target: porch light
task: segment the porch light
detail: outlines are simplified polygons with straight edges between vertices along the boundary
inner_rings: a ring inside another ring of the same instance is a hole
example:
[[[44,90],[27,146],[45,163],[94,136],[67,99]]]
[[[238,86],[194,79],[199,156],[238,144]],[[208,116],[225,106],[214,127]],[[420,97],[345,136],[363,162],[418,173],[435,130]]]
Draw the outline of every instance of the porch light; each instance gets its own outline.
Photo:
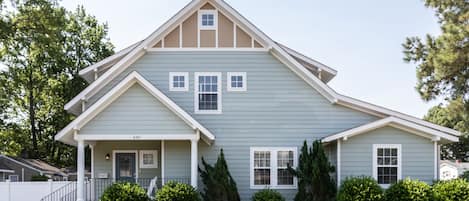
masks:
[[[110,154],[108,153],[105,155],[105,159],[108,160],[110,159]]]

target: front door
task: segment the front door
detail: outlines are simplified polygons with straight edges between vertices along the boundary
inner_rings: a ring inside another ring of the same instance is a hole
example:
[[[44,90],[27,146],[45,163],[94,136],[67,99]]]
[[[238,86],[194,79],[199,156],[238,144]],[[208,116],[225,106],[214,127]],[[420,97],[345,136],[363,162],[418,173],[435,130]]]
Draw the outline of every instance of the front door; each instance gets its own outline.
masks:
[[[119,181],[135,181],[136,173],[136,154],[134,153],[116,153],[116,164],[115,162],[116,167],[115,178]]]

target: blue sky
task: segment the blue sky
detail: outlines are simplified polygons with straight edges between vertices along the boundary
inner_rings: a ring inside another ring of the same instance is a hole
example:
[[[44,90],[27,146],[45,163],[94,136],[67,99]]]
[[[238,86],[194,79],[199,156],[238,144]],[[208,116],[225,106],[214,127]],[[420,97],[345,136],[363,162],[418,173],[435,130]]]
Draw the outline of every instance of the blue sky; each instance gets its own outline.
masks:
[[[351,1],[343,0],[225,0],[242,14],[272,38],[317,60],[337,70],[339,74],[328,84],[340,93],[419,117],[423,116],[429,108],[437,103],[426,103],[421,100],[414,87],[416,82],[415,65],[404,63],[401,45],[407,36],[424,36],[427,32],[434,35],[439,33],[439,27],[432,11],[424,7],[423,0],[395,0],[391,1],[361,0]],[[168,19],[189,2],[189,0],[102,0],[96,1],[86,0],[64,0],[60,3],[68,9],[74,9],[78,4],[83,5],[90,14],[94,15],[102,22],[108,22],[111,40],[118,50],[146,37]]]

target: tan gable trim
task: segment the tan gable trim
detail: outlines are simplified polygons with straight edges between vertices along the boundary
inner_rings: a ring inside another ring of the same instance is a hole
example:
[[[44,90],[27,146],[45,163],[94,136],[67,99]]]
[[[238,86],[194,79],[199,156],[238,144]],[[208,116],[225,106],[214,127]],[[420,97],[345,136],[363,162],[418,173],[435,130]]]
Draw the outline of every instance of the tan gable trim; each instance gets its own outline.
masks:
[[[179,33],[180,30],[179,27],[177,27],[167,35],[164,39],[164,47],[167,48],[174,48],[179,47],[179,42],[180,38]]]
[[[219,42],[218,43],[220,48],[232,48],[234,45],[234,23],[225,16],[220,12],[218,14],[218,38]]]
[[[153,47],[156,48],[161,48],[162,46],[162,42],[160,41]]]
[[[245,48],[252,47],[252,40],[250,36],[238,26],[236,28],[236,42],[237,46],[235,47],[241,48]]]
[[[200,30],[200,47],[203,48],[212,48],[216,47],[216,31],[214,30]]]
[[[185,48],[195,48],[197,47],[198,29],[198,25],[197,12],[193,14],[186,20],[182,23],[182,46]]]
[[[263,48],[263,47],[256,39],[254,42],[254,47],[257,48]]]
[[[205,5],[200,8],[200,9],[209,10],[215,10],[216,9],[212,4],[208,3],[205,4]]]

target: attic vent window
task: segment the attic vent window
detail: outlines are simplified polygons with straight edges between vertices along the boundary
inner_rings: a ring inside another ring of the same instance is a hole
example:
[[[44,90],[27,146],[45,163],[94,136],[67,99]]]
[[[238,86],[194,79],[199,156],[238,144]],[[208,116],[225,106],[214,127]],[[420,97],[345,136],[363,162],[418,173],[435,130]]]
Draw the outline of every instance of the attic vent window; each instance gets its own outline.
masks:
[[[216,11],[212,10],[200,10],[199,13],[199,28],[203,30],[212,30],[216,29],[217,19]]]

